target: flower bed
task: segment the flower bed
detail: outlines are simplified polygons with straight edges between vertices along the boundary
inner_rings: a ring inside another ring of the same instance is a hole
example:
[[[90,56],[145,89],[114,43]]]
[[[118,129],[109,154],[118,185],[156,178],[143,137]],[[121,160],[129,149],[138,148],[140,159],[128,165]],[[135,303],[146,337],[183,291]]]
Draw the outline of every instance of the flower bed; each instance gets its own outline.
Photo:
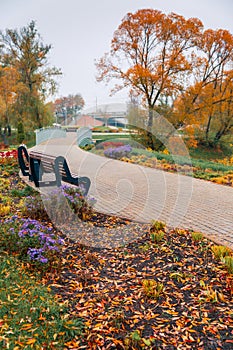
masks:
[[[18,153],[16,149],[12,149],[14,150],[0,151],[0,164],[11,163],[13,160],[13,163],[16,159],[17,160]]]
[[[104,151],[104,155],[109,158],[118,159],[120,159],[124,157],[128,157],[131,151],[132,151],[132,147],[129,145],[123,145],[125,146],[121,146],[113,148],[108,148]]]
[[[18,153],[16,149],[12,149],[14,150],[0,151],[0,159],[5,158],[17,158],[17,155]]]
[[[15,215],[4,221],[1,225],[0,234],[1,246],[11,252],[20,252],[20,257],[27,260],[32,264],[46,264],[50,265],[53,264],[59,251],[60,251],[60,247],[63,243],[62,239],[56,236],[54,232],[52,227],[45,226],[38,221],[29,218],[25,219]]]

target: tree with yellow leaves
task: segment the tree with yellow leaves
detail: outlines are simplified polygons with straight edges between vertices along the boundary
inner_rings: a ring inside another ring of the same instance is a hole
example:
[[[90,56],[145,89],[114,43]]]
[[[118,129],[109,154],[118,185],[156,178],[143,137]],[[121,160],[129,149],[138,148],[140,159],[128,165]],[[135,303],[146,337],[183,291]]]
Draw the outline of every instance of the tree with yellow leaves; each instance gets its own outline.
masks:
[[[14,68],[10,67],[1,67],[0,65],[0,118],[1,124],[5,127],[9,126],[11,123],[11,112],[12,112],[11,108],[15,100],[16,96],[17,75],[17,71]]]
[[[14,93],[14,114],[16,119],[28,125],[31,130],[35,127],[41,127],[45,124],[46,114],[46,105],[45,101],[47,97],[55,92],[56,86],[55,78],[61,74],[60,70],[54,67],[49,67],[47,57],[51,49],[51,45],[44,45],[38,32],[34,21],[31,21],[28,25],[19,29],[7,29],[4,31],[0,31],[0,66],[4,69],[4,73],[6,68],[12,71],[16,72],[16,84],[10,93]],[[3,98],[2,93],[0,98]]]

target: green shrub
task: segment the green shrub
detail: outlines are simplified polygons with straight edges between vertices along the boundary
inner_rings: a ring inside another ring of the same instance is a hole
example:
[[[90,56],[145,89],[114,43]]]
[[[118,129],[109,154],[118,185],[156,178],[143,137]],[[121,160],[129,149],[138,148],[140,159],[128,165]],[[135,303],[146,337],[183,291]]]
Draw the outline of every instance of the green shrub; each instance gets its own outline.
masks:
[[[29,196],[35,193],[35,190],[31,187],[27,185],[22,189],[13,189],[10,191],[10,195],[14,197],[19,197],[17,198],[25,197]]]

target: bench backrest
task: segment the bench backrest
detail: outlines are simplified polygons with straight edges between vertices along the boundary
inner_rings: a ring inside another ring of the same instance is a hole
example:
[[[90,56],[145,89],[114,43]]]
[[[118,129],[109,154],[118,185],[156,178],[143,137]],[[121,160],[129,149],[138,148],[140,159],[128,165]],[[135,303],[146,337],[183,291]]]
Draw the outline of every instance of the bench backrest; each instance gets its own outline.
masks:
[[[28,152],[25,146],[19,146],[18,149],[18,162],[23,175],[24,176],[28,176],[29,174],[29,157]]]
[[[42,167],[42,169],[41,170],[45,172],[53,172],[54,170],[54,164],[56,157],[56,156],[42,154],[42,153],[34,151],[31,151],[30,154],[30,158],[37,160]]]

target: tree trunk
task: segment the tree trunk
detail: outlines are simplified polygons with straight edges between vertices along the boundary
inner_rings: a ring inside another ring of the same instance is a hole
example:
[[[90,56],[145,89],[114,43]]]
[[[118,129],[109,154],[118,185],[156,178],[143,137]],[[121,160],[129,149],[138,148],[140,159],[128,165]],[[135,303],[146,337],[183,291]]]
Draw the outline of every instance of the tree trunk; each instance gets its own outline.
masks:
[[[217,131],[214,138],[214,145],[218,145],[217,144],[220,140],[222,137],[223,136],[227,133],[227,129],[228,128],[224,127],[223,128]]]
[[[149,106],[148,118],[148,122],[147,126],[148,126],[147,130],[151,132],[152,131],[153,121],[153,107],[151,106]]]
[[[212,118],[212,117],[210,114],[208,121],[205,133],[205,139],[208,144],[209,141],[209,134],[210,126]]]
[[[152,132],[153,120],[153,110],[152,106],[149,105],[148,117],[147,130],[145,130],[146,138],[148,147],[152,149],[154,149],[154,145]]]
[[[43,127],[42,123],[41,122],[40,115],[37,107],[36,109],[36,118],[37,124],[39,129]]]

